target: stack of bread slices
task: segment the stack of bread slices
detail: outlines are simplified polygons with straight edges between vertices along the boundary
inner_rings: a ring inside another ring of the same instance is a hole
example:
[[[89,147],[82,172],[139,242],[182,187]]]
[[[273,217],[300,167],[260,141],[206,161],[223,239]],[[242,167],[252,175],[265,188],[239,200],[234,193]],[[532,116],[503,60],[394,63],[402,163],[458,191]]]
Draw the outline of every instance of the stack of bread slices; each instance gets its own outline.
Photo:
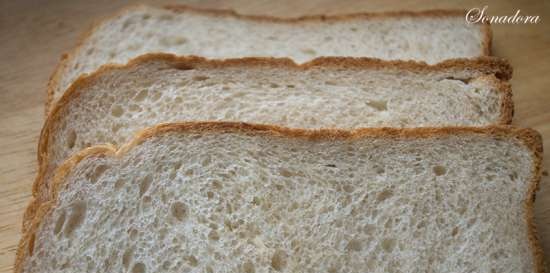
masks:
[[[489,24],[467,24],[462,11],[442,11],[369,13],[287,19],[239,15],[234,12],[177,7],[160,8],[139,6],[126,9],[95,25],[73,51],[63,57],[48,86],[47,116],[38,146],[39,171],[33,189],[33,199],[24,215],[23,233],[15,265],[17,273],[46,272],[330,272],[544,272],[543,261],[533,221],[533,204],[541,170],[542,141],[536,131],[509,126],[514,111],[510,83],[512,69],[506,60],[490,56],[491,36]]]

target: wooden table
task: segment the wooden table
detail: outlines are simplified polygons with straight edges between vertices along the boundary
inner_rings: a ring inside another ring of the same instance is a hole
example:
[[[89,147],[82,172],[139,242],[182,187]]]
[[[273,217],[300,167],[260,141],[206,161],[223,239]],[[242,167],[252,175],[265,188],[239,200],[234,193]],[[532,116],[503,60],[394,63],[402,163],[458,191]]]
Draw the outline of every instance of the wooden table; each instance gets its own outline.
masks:
[[[36,171],[36,149],[38,137],[44,118],[45,85],[61,54],[74,46],[77,37],[95,20],[128,4],[126,1],[77,1],[73,0],[41,1],[26,0],[20,1],[3,0],[0,4],[0,204],[0,273],[11,272],[17,244],[19,239],[22,214],[29,200],[31,187]],[[550,79],[550,1],[502,1],[495,0],[486,2],[490,14],[495,15],[513,14],[519,8],[523,14],[541,15],[541,23],[534,25],[494,25],[493,54],[509,59],[514,67],[513,83],[515,107],[514,125],[536,128],[542,135],[546,144],[544,170],[550,170]],[[376,0],[363,3],[356,1],[310,1],[306,3],[295,1],[272,1],[268,0],[236,1],[187,1],[186,4],[204,7],[230,8],[246,14],[266,14],[278,16],[294,16],[323,13],[332,14],[365,11],[376,11],[402,9],[415,10],[441,8],[459,8],[468,9],[479,6],[478,1],[468,0],[452,2],[431,0],[399,1]],[[536,221],[546,256],[546,260],[550,262],[550,187],[548,177],[544,177],[537,198],[535,207]],[[160,5],[175,1],[163,1],[154,3]]]

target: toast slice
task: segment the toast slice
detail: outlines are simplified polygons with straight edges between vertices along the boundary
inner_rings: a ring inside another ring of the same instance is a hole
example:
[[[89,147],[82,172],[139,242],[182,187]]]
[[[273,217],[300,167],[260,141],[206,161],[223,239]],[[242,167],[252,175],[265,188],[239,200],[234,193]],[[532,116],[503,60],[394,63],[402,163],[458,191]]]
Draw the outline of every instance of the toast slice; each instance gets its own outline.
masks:
[[[267,57],[289,57],[300,64],[320,56],[359,57],[370,57],[391,60],[402,59],[434,63],[453,58],[470,58],[489,55],[490,51],[491,33],[488,24],[466,24],[464,11],[442,10],[415,12],[368,13],[330,16],[313,16],[287,19],[262,16],[245,16],[229,11],[196,9],[182,6],[163,8],[137,6],[126,9],[94,26],[78,44],[77,48],[63,58],[48,87],[49,104],[57,100],[73,81],[82,74],[92,72],[107,63],[125,63],[137,56],[148,53],[163,52],[181,55],[196,55],[211,58]]]
[[[32,226],[21,241],[17,263],[17,273],[48,272],[405,272],[543,272],[542,254],[537,242],[532,207],[540,173],[542,145],[539,135],[534,130],[505,127],[481,128],[325,130],[303,130],[234,123],[182,123],[160,125],[144,131],[118,151],[112,146],[96,146],[85,150],[61,166],[56,173],[50,201],[42,204]]]
[[[280,125],[287,127],[316,129],[323,128],[402,127],[481,126],[510,123],[513,110],[510,87],[506,80],[510,76],[511,68],[506,62],[491,57],[474,60],[456,60],[429,66],[423,63],[344,58],[322,58],[309,63],[298,65],[287,59],[254,58],[221,60],[208,60],[197,57],[180,57],[164,54],[150,54],[138,58],[124,66],[108,65],[88,77],[84,77],[76,81],[54,109],[43,127],[39,148],[40,175],[35,184],[35,195],[45,195],[48,191],[48,181],[56,167],[71,155],[88,146],[106,143],[120,145],[126,142],[140,129],[164,122],[221,120]]]

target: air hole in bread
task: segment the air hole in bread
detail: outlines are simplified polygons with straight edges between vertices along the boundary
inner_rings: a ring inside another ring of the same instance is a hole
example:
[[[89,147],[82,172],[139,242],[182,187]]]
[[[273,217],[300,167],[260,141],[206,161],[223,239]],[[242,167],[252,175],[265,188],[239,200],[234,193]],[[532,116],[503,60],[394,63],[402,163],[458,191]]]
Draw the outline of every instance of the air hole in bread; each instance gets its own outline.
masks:
[[[195,75],[192,79],[195,81],[204,81],[210,78],[208,76],[198,75],[196,77]]]
[[[258,197],[254,196],[252,199],[251,204],[255,205],[256,206],[260,205],[261,203],[261,199]]]
[[[438,165],[433,167],[433,171],[436,176],[440,176],[446,174],[446,168],[442,166]]]
[[[354,191],[354,187],[352,185],[346,184],[342,186],[342,188],[345,192],[350,193],[352,193]]]
[[[114,187],[115,190],[119,190],[124,186],[125,182],[125,180],[121,178],[120,178],[115,182]]]
[[[207,197],[208,199],[212,199],[214,197],[214,193],[210,191],[207,192]]]
[[[377,202],[382,202],[392,197],[393,195],[393,191],[390,189],[386,189],[382,191],[377,195]]]
[[[368,106],[373,108],[377,110],[378,111],[385,111],[388,109],[387,106],[387,101],[379,101],[373,100],[366,103]]]
[[[76,132],[73,130],[72,130],[68,133],[67,140],[67,147],[71,149],[74,147],[76,142],[77,136]]]
[[[124,22],[122,25],[122,30],[126,30],[133,22],[133,21],[129,19],[125,21]]]
[[[125,250],[122,256],[122,263],[125,269],[128,269],[132,259],[133,255],[133,248],[129,248]]]
[[[53,230],[55,235],[61,234],[60,233],[65,223],[66,219],[66,215],[65,211],[62,211],[60,215],[58,217],[55,224],[54,230]]]
[[[142,263],[138,263],[134,264],[134,265],[132,269],[132,273],[145,273],[146,271],[145,265]]]
[[[184,203],[180,202],[176,202],[172,204],[171,208],[171,212],[175,219],[176,219],[179,221],[183,221],[186,217],[188,213],[188,209],[186,205]]]
[[[454,227],[456,228],[453,228],[451,235],[454,236],[456,236],[457,235],[459,231],[459,227]]]
[[[286,261],[287,257],[286,253],[284,251],[280,250],[276,250],[273,255],[271,259],[271,266],[274,270],[278,271],[282,271],[286,265],[287,263]]]
[[[130,240],[133,241],[137,238],[138,233],[139,232],[135,229],[132,228],[128,230],[128,233],[130,237]]]
[[[120,105],[116,105],[112,107],[111,111],[111,115],[114,117],[119,117],[123,115],[124,111],[124,110]]]
[[[288,170],[289,169],[283,168],[279,168],[279,172],[281,176],[285,177],[289,177],[293,176],[293,173]]]
[[[114,133],[117,133],[122,127],[122,125],[120,124],[115,124],[111,127],[111,131]]]
[[[68,218],[64,228],[63,232],[65,236],[69,236],[73,234],[75,230],[79,228],[84,221],[86,216],[87,206],[85,202],[74,202],[70,207],[69,218]]]
[[[170,172],[169,177],[170,180],[174,180],[176,178],[177,174],[177,169],[175,168]]]
[[[202,166],[205,167],[209,166],[211,162],[211,159],[208,155],[201,163]]]
[[[188,256],[184,258],[190,266],[195,267],[197,266],[199,262],[198,261],[196,257],[192,255]]]
[[[99,165],[90,173],[88,175],[89,182],[93,184],[97,182],[98,180],[102,175],[108,168],[108,166],[104,165]]]
[[[242,266],[242,271],[245,273],[255,273],[255,268],[254,264],[250,261],[246,261]]]
[[[471,80],[471,78],[463,78],[449,77],[444,78],[447,80],[452,80],[459,81],[465,84],[468,84]]]
[[[392,252],[394,249],[396,245],[396,240],[391,238],[386,238],[382,240],[381,245],[382,249],[387,252]]]
[[[170,37],[162,37],[159,41],[161,45],[167,47],[178,46],[186,43],[187,41],[187,39],[183,37],[179,36],[172,36]]]
[[[349,251],[361,251],[362,249],[362,245],[360,240],[356,239],[353,239],[349,241],[346,248]]]
[[[160,99],[162,95],[160,91],[159,93],[158,90],[156,93],[155,91],[151,97],[151,102],[155,102]]]
[[[518,177],[518,173],[514,171],[515,172],[512,172],[509,176],[510,179],[512,180],[516,180]]]
[[[162,269],[167,271],[168,270],[169,270],[171,265],[170,261],[164,261],[162,265]]]
[[[210,240],[217,241],[219,240],[219,236],[217,232],[214,230],[213,230],[209,232],[208,237]]]
[[[134,97],[134,101],[139,102],[143,101],[147,96],[148,94],[148,90],[142,90]]]
[[[146,176],[145,176],[142,180],[139,187],[139,197],[142,197],[144,193],[148,190],[151,184],[153,179],[151,175],[150,174]]]
[[[277,88],[280,86],[278,84],[274,83],[270,83],[269,87],[270,85],[270,88]]]
[[[108,272],[112,270],[110,269],[114,262],[116,257],[116,253],[114,252],[110,252],[112,253],[108,257],[103,260],[103,263],[102,272]],[[62,266],[62,269],[64,269],[68,268],[68,263],[67,263]]]
[[[147,208],[150,207],[152,200],[150,196],[145,196],[144,198],[143,196],[142,202],[142,206],[143,208]]]
[[[376,230],[376,226],[371,224],[366,224],[363,228],[363,233],[367,235],[373,235]]]
[[[212,181],[212,185],[211,183],[213,189],[218,190],[222,189],[223,187],[222,183],[217,180]]]
[[[174,37],[173,42],[173,44],[177,46],[177,45],[181,45],[186,43],[187,41],[187,39],[186,38],[181,36],[176,36],[178,37]]]
[[[305,48],[307,49],[302,49],[301,52],[308,55],[316,55],[316,51],[310,48]]]

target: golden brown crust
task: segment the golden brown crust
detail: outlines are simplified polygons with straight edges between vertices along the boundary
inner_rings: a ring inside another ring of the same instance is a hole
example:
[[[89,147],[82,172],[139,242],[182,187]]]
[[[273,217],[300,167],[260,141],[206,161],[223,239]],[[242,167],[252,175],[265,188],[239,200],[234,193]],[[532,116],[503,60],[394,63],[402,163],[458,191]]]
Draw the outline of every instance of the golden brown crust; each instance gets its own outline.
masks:
[[[170,64],[176,68],[187,69],[195,67],[208,68],[214,68],[237,67],[242,66],[247,67],[251,66],[272,67],[301,70],[305,70],[317,68],[367,69],[384,69],[407,70],[413,72],[423,73],[454,69],[457,70],[477,70],[485,74],[493,74],[498,78],[504,80],[509,80],[512,76],[513,70],[509,62],[504,59],[495,57],[461,58],[448,60],[435,64],[426,64],[425,62],[413,61],[391,60],[383,60],[375,58],[361,57],[320,57],[304,63],[298,64],[289,58],[257,57],[231,58],[223,59],[209,59],[197,56],[178,56],[173,54],[163,53],[151,53],[142,55],[130,60],[127,64],[109,64],[102,66],[90,75],[97,75],[115,69],[128,69],[148,62],[157,61],[164,61]]]
[[[463,10],[436,10],[414,11],[398,11],[388,12],[366,13],[368,12],[339,15],[318,15],[304,16],[292,18],[284,18],[261,15],[244,15],[231,10],[209,9],[192,7],[183,5],[169,5],[164,8],[178,13],[189,12],[219,16],[232,17],[247,20],[272,22],[283,23],[294,23],[316,21],[335,21],[370,18],[401,17],[454,17],[465,16],[466,12]],[[101,24],[111,19],[129,12],[134,9],[145,8],[147,6],[139,5],[135,5],[124,9],[95,23],[79,38],[75,47],[68,53],[64,54],[53,72],[47,87],[47,98],[45,108],[45,113],[48,114],[54,102],[55,89],[59,84],[61,76],[68,69],[67,64],[77,53],[89,37],[99,28]],[[491,44],[492,34],[489,24],[480,25],[482,34],[484,38],[482,42],[482,52],[479,56],[489,56],[491,51]]]
[[[344,14],[326,15],[322,14],[301,16],[297,17],[278,17],[266,15],[247,15],[238,13],[233,10],[221,9],[203,8],[193,7],[185,5],[167,5],[163,8],[179,13],[188,12],[218,16],[232,17],[245,20],[258,21],[263,21],[279,23],[294,23],[308,21],[338,21],[354,19],[401,17],[457,17],[466,15],[467,11],[459,9],[438,9],[415,11],[395,11],[373,12],[361,12]]]
[[[104,145],[87,148],[64,162],[56,171],[50,191],[50,201],[41,204],[33,220],[29,219],[29,226],[20,242],[15,266],[16,272],[21,272],[24,260],[28,255],[33,242],[34,234],[38,229],[41,222],[50,210],[55,207],[58,194],[65,184],[65,178],[70,172],[82,159],[93,156],[122,156],[134,147],[149,138],[172,132],[188,133],[192,132],[201,133],[217,133],[230,132],[271,137],[294,138],[306,139],[311,141],[332,140],[353,140],[367,137],[388,138],[394,139],[399,138],[439,138],[449,136],[484,135],[500,139],[504,138],[513,139],[525,145],[532,153],[533,164],[532,177],[529,183],[529,190],[525,199],[524,207],[526,224],[528,228],[528,237],[534,259],[534,267],[538,273],[545,272],[542,249],[538,241],[533,215],[533,208],[535,196],[541,176],[542,152],[542,140],[538,132],[531,129],[521,129],[510,126],[497,126],[476,128],[472,127],[424,128],[403,129],[387,128],[370,128],[351,130],[327,129],[314,130],[292,129],[271,125],[258,125],[236,122],[185,122],[183,123],[166,123],[142,130],[134,139],[118,149],[113,146]],[[36,202],[31,202],[31,206],[36,206]],[[37,210],[33,208],[29,210]]]
[[[502,91],[503,92],[503,96],[501,100],[501,104],[500,106],[502,110],[501,113],[500,120],[501,124],[511,124],[513,119],[514,111],[513,93],[512,91],[511,84],[508,82],[501,81],[500,80],[498,89]]]

